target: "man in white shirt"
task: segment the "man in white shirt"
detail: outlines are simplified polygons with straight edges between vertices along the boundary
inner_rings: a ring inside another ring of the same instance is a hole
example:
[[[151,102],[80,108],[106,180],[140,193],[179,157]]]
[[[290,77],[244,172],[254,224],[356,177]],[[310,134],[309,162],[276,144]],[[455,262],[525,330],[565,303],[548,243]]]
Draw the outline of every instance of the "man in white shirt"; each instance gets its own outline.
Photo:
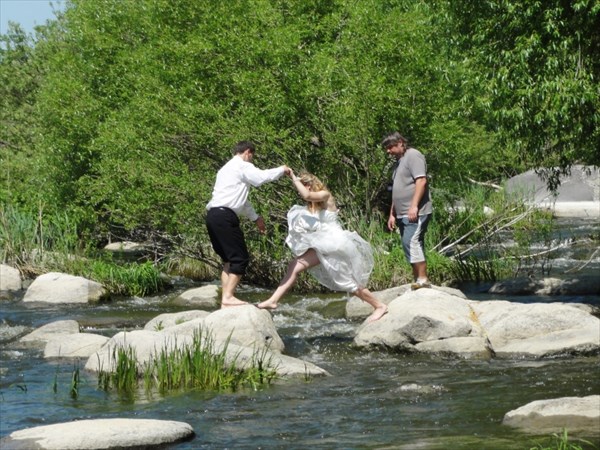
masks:
[[[235,291],[249,264],[249,256],[243,232],[240,226],[239,215],[245,216],[256,224],[260,233],[266,233],[264,219],[257,214],[248,199],[250,186],[257,187],[267,182],[275,181],[285,174],[291,173],[289,167],[285,166],[264,170],[259,169],[251,163],[255,152],[255,147],[253,143],[248,141],[241,141],[235,145],[233,158],[226,163],[218,172],[211,199],[207,206],[206,224],[213,248],[223,261],[223,269],[221,274],[222,290],[221,308],[225,307],[243,305],[248,303],[235,298]]]

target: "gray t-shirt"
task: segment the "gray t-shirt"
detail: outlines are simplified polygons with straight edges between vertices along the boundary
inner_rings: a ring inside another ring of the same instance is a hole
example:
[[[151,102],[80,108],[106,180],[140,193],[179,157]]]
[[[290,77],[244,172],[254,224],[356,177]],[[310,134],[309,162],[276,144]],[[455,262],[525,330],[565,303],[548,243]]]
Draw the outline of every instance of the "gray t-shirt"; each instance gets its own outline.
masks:
[[[426,177],[427,169],[426,161],[424,155],[413,147],[407,149],[405,153],[399,160],[393,175],[393,180],[392,199],[395,213],[397,217],[407,216],[408,212],[415,190],[415,179],[422,177]],[[419,216],[432,213],[432,204],[428,184],[419,205]]]

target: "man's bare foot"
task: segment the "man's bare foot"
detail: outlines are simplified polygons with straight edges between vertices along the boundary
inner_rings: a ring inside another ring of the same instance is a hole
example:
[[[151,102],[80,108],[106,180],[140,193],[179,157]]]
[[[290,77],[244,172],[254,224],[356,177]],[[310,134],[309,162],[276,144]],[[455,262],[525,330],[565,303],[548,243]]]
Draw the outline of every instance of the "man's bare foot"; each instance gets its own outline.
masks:
[[[366,323],[371,323],[378,320],[382,317],[388,312],[388,308],[385,304],[381,306],[376,308],[370,316],[366,319]]]
[[[239,306],[248,305],[249,303],[245,301],[240,300],[234,297],[226,300],[222,298],[221,309],[229,307]]]
[[[278,306],[277,302],[271,301],[272,300],[267,300],[258,304],[257,307],[261,309],[269,309],[273,310],[277,308]]]

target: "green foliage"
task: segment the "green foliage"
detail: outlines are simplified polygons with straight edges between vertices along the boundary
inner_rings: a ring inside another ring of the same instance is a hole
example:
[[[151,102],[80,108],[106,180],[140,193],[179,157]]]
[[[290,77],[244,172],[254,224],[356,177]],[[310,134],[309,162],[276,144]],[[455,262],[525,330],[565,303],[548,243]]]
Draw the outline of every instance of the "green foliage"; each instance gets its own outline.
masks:
[[[598,163],[599,134],[598,119],[598,24],[600,9],[594,0],[536,2],[443,0],[348,1],[250,0],[219,2],[212,0],[70,0],[57,20],[39,28],[34,38],[13,25],[0,39],[0,203],[53,217],[63,213],[78,229],[65,235],[79,239],[58,245],[58,235],[42,248],[62,246],[66,254],[78,254],[82,240],[90,250],[110,237],[154,242],[158,257],[175,256],[171,268],[213,279],[219,272],[219,261],[209,245],[203,213],[218,169],[231,157],[230,150],[239,139],[251,139],[258,144],[256,165],[265,168],[284,164],[314,172],[328,184],[349,224],[362,229],[376,250],[377,264],[372,283],[380,287],[410,279],[410,272],[391,235],[367,224],[389,209],[390,162],[378,144],[384,133],[397,129],[427,156],[431,184],[436,196],[436,224],[430,233],[433,251],[461,238],[461,245],[486,241],[496,225],[475,208],[462,215],[446,213],[444,198],[452,206],[470,180],[497,181],[531,167],[566,167],[575,162]],[[283,244],[286,211],[299,199],[285,179],[252,191],[251,200],[267,221],[269,237],[260,236],[247,220],[244,225],[253,261],[247,280],[267,286],[283,276],[289,255]],[[152,292],[157,276],[149,266],[117,268],[106,261],[95,266],[77,261],[69,266],[112,283],[119,293],[130,277],[141,279],[134,292]],[[42,245],[38,219],[4,236],[3,260],[19,258]],[[506,265],[471,267],[473,257],[484,256],[488,262],[503,255],[480,253],[457,258],[464,264],[456,273],[493,277],[505,272]],[[442,278],[452,264],[446,256],[431,255],[433,275]],[[311,277],[303,277],[298,287],[316,287]],[[188,257],[202,262],[198,268],[182,263]]]
[[[65,12],[63,40],[48,62],[51,68],[40,93],[44,154],[50,173],[53,200],[77,209],[94,224],[96,233],[111,231],[116,225],[130,231],[144,229],[153,236],[166,233],[172,246],[179,242],[175,236],[194,235],[206,238],[201,212],[209,198],[215,172],[228,159],[230,146],[243,137],[259,143],[258,166],[271,166],[286,163],[297,169],[307,168],[325,179],[338,197],[341,205],[352,205],[367,214],[381,206],[381,195],[389,178],[387,157],[377,144],[384,133],[396,127],[423,143],[425,153],[432,152],[432,164],[439,180],[453,180],[456,165],[473,166],[473,152],[490,153],[491,146],[481,127],[471,120],[453,91],[461,82],[457,66],[447,66],[443,49],[433,38],[435,12],[422,1],[406,1],[388,5],[374,0],[357,3],[334,2],[327,6],[297,1],[285,2],[258,0],[223,4],[216,2],[125,0],[94,3],[73,0]],[[261,188],[259,212],[279,219],[294,201],[295,195],[274,183]],[[476,177],[482,172],[474,168],[470,173]]]
[[[518,263],[515,269],[517,271],[521,270],[522,266],[524,271],[532,271],[531,267],[539,267],[542,274],[549,274],[549,269],[548,265],[553,256],[553,251],[543,251],[532,254],[529,250],[535,245],[540,246],[545,249],[551,249],[552,245],[552,234],[554,230],[554,219],[551,214],[542,212],[535,212],[517,223],[516,223],[512,231],[512,235],[516,245],[509,253]]]
[[[34,35],[27,35],[18,24],[10,23],[6,34],[0,36],[0,203],[11,203],[17,205],[35,205],[40,199],[44,199],[49,186],[45,185],[47,170],[44,161],[45,149],[40,146],[43,129],[39,112],[39,94],[41,87],[48,76],[50,56],[54,51],[56,42],[60,39],[60,29],[56,21],[48,21],[46,25],[36,26]]]
[[[542,243],[547,247],[551,245],[550,238],[554,223],[551,215],[525,206],[519,202],[505,196],[504,192],[481,186],[474,186],[458,193],[438,192],[436,198],[436,208],[432,225],[428,232],[429,240],[434,243],[430,249],[451,259],[452,263],[442,265],[446,279],[454,281],[491,281],[517,275],[522,268],[532,272],[534,267],[544,270],[544,264],[550,253],[544,252],[539,255],[532,255],[533,246]]]
[[[98,375],[98,387],[106,392],[112,388],[116,389],[119,393],[132,394],[137,387],[138,379],[138,374],[136,354],[134,349],[130,347],[114,347],[111,356],[114,363],[114,370],[99,370]]]
[[[74,367],[72,374],[71,381],[70,390],[70,394],[71,398],[76,399],[79,395],[80,376],[80,372],[79,367]]]
[[[203,262],[193,258],[182,256],[174,255],[165,262],[165,269],[166,273],[174,274],[188,278],[192,280],[207,280],[219,278],[220,271],[213,268]]]
[[[600,38],[597,32],[600,21],[600,6],[596,0],[527,2],[507,0],[489,0],[478,2],[460,0],[440,3],[444,5],[450,16],[449,35],[458,41],[465,63],[477,76],[472,80],[482,87],[484,94],[477,99],[488,112],[490,125],[498,126],[504,144],[516,150],[527,167],[543,168],[550,187],[557,188],[558,174],[576,162],[595,165],[600,164],[600,111],[600,92],[598,81],[600,74]]]
[[[7,34],[0,37],[0,164],[2,168],[0,172],[0,202],[20,203],[32,193],[29,189],[25,189],[30,176],[29,168],[37,156],[34,150],[34,145],[37,127],[37,118],[35,114],[35,96],[43,75],[38,63],[35,59],[36,53],[31,41],[20,26],[10,23]]]

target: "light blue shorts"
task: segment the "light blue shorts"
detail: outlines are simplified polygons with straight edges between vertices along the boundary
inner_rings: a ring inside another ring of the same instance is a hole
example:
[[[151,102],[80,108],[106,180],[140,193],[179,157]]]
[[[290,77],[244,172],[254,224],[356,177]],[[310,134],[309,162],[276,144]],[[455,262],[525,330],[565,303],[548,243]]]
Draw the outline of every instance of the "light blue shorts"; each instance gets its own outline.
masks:
[[[418,216],[417,222],[409,222],[408,217],[397,217],[397,223],[402,239],[402,246],[407,259],[411,264],[425,261],[425,252],[424,239],[431,216],[431,214],[426,214],[428,215]]]

